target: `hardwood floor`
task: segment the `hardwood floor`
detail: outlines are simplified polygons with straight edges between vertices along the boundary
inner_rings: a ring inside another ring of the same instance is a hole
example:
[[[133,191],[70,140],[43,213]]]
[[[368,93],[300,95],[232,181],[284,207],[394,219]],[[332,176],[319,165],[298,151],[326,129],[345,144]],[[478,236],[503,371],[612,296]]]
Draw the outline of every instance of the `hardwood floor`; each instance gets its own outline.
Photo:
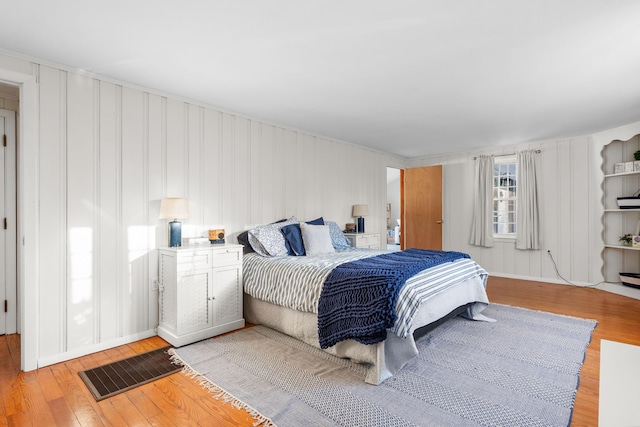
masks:
[[[95,401],[78,375],[79,371],[114,361],[166,345],[165,340],[155,337],[25,373],[19,370],[20,350],[18,335],[0,336],[0,425],[17,426],[163,426],[253,426],[253,420],[248,413],[216,400],[195,382],[181,372],[99,402]],[[599,322],[587,351],[579,385],[571,427],[597,426],[598,413],[600,339],[606,339],[640,346],[640,301],[594,289],[491,277],[489,281],[488,294],[493,302],[585,318],[595,319]]]

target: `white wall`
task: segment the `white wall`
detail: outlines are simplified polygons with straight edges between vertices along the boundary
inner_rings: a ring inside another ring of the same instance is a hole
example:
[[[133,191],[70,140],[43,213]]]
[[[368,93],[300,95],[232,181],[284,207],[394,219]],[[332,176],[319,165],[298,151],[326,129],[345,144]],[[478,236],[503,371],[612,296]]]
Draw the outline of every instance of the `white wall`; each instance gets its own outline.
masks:
[[[356,203],[369,204],[368,226],[384,235],[386,214],[386,166],[403,166],[403,159],[334,140],[174,98],[99,77],[5,54],[0,56],[0,78],[10,81],[13,74],[36,76],[37,82],[33,111],[25,116],[36,118],[34,136],[20,143],[34,150],[34,187],[25,198],[38,200],[33,212],[36,225],[23,231],[35,236],[26,240],[25,252],[34,251],[25,261],[36,272],[23,283],[29,303],[24,305],[24,314],[34,326],[25,328],[22,338],[36,354],[26,357],[42,366],[155,334],[158,319],[157,291],[151,288],[157,273],[156,248],[167,245],[166,221],[157,220],[161,197],[188,197],[192,216],[183,222],[183,236],[203,235],[210,228],[225,227],[230,242],[247,227],[294,215],[303,221],[322,216],[341,225],[351,221],[351,206]],[[25,181],[32,178],[24,166]]]
[[[589,157],[589,138],[584,137],[507,147],[410,160],[410,167],[443,164],[443,248],[447,250],[460,250],[468,253],[488,271],[495,275],[534,279],[556,279],[557,275],[546,250],[550,250],[556,261],[561,275],[569,280],[581,283],[591,283],[599,281],[599,277],[594,277],[588,266],[600,260],[592,259],[589,249],[589,225],[599,220],[590,217],[589,183],[590,165],[593,161]],[[542,251],[524,251],[515,249],[515,240],[496,240],[492,248],[477,247],[468,244],[473,205],[475,156],[482,154],[509,154],[526,149],[541,149],[539,190],[541,206]]]
[[[593,137],[587,136],[516,145],[470,152],[413,159],[408,162],[408,167],[413,167],[443,164],[443,249],[448,250],[459,250],[468,253],[492,275],[562,283],[566,280],[578,285],[597,284],[603,281],[602,196],[601,188],[603,179],[601,150],[604,143],[595,141]],[[468,245],[472,215],[475,157],[480,154],[510,154],[527,149],[541,149],[540,158],[539,191],[541,207],[540,223],[542,234],[541,241],[543,250],[537,251],[515,250],[515,240],[497,240],[492,248],[484,248]],[[601,288],[624,294],[640,297],[638,293],[629,288],[602,284]],[[551,258],[548,254],[549,249],[557,265],[558,274]],[[599,139],[615,138],[614,133]]]

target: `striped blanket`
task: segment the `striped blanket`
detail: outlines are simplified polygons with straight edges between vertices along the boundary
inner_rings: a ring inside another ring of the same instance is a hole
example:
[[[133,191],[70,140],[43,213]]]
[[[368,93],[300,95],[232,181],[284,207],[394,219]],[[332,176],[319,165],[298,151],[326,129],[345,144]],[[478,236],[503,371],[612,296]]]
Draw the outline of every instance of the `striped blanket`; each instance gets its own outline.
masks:
[[[343,263],[387,253],[387,251],[347,248],[328,254],[298,257],[264,257],[254,253],[246,254],[243,258],[243,283],[245,292],[255,298],[277,305],[304,312],[318,313],[318,306],[320,295],[324,281],[334,268]],[[427,269],[409,278],[400,291],[396,305],[396,322],[389,330],[404,340],[415,328],[424,325],[414,325],[414,317],[421,306],[440,293],[456,286],[468,279],[479,276],[486,282],[488,275],[484,269],[471,259],[464,258]]]
[[[334,269],[325,280],[320,297],[318,308],[318,322],[319,340],[321,348],[328,348],[341,341],[352,339],[364,344],[373,344],[384,341],[387,335],[387,329],[394,325],[396,318],[396,304],[399,293],[408,278],[423,270],[462,258],[469,258],[469,255],[459,252],[451,252],[416,249],[409,249],[405,251],[394,252],[342,264]]]

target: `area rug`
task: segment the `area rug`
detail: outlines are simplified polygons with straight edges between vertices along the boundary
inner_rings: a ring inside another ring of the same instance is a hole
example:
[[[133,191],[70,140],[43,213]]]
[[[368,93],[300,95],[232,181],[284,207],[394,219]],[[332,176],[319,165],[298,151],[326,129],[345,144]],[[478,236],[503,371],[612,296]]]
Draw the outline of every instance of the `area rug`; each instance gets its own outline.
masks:
[[[498,320],[494,323],[472,321],[457,317],[446,322],[418,341],[419,355],[394,376],[376,387],[363,382],[368,367],[334,357],[294,339],[262,326],[257,326],[173,350],[175,361],[217,397],[246,409],[263,425],[302,426],[569,426],[581,368],[596,322],[491,303],[483,313]]]
[[[114,362],[83,371],[77,372],[96,400],[99,401],[179,371],[183,368],[173,363],[168,353],[169,347],[164,347]]]

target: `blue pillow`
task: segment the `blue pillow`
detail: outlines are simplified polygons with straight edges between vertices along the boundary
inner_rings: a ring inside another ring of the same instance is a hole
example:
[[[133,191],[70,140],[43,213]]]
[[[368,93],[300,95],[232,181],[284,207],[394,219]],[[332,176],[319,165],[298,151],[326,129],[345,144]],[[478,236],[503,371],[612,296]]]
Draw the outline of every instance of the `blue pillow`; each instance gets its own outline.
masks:
[[[305,255],[305,251],[302,239],[301,230],[299,224],[292,224],[286,226],[281,229],[282,234],[284,235],[285,241],[285,246],[287,247],[288,255],[293,256],[301,256]]]
[[[325,223],[323,219],[323,217],[320,217],[316,219],[311,221],[307,221],[306,224],[313,225],[325,225]]]
[[[282,228],[281,231],[284,236],[288,255],[293,256],[304,256],[306,253],[303,242],[300,226],[299,224],[291,224]],[[324,221],[322,217],[320,217],[314,220],[305,222],[310,225],[324,225]]]

